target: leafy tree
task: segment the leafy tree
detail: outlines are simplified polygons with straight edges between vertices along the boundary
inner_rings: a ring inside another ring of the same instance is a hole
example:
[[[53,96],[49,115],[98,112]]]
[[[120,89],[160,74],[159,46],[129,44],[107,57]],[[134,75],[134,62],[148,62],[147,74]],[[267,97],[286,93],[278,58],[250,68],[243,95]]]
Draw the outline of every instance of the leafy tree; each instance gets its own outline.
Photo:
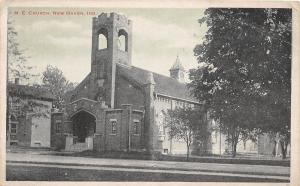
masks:
[[[65,96],[64,96],[66,92],[71,90],[75,88],[74,87],[75,85],[67,80],[66,79],[61,70],[56,67],[54,67],[50,65],[48,65],[46,69],[43,73],[43,87],[44,87],[53,94],[56,99],[53,104],[53,107],[56,108],[61,109],[63,105],[65,102]]]
[[[28,65],[27,61],[30,57],[26,55],[24,51],[20,49],[20,46],[18,42],[18,34],[14,26],[14,21],[12,18],[11,14],[8,15],[7,28],[7,77],[9,81],[13,81],[14,79],[18,79],[21,81],[27,81],[31,78],[38,75],[32,73],[31,71],[33,67]],[[44,104],[33,99],[28,99],[22,95],[22,88],[20,87],[12,90],[8,90],[6,120],[7,120],[6,129],[9,129],[9,119],[13,118],[18,120],[20,117],[24,117],[28,114],[34,117],[49,117],[48,106]],[[42,93],[40,87],[35,87],[35,94],[38,96]],[[34,87],[26,87],[30,89]],[[7,89],[10,89],[9,85]],[[9,131],[7,133],[9,136]]]
[[[169,110],[166,112],[162,112],[165,116],[165,126],[167,129],[169,138],[173,139],[182,140],[186,143],[187,153],[187,161],[189,160],[190,148],[191,145],[194,140],[199,136],[205,137],[207,135],[203,135],[204,134],[208,133],[207,132],[206,128],[206,124],[203,119],[203,111],[202,113],[200,109],[194,109],[190,107],[186,107],[182,108],[177,108],[173,110]],[[200,133],[203,134],[199,135]]]
[[[205,102],[207,108],[210,108],[212,117],[220,121],[221,128],[225,129],[232,147],[233,156],[235,156],[237,142],[241,139],[249,138],[253,137],[253,132],[272,132],[278,133],[282,136],[283,146],[289,143],[290,117],[290,107],[291,41],[291,10],[287,9],[233,9],[221,8],[219,9],[207,9],[203,18],[199,20],[200,24],[207,23],[208,30],[204,38],[204,42],[196,46],[194,51],[201,66],[190,71],[190,76],[191,82],[189,85],[192,89],[193,94],[200,100]]]
[[[28,61],[29,56],[25,55],[24,51],[20,49],[20,46],[18,42],[18,34],[14,26],[14,22],[10,15],[10,13],[8,17],[7,28],[7,45],[8,75],[8,80],[12,81],[16,78],[20,79],[21,80],[28,80],[32,77],[37,75],[32,73],[31,71],[33,67],[27,64],[27,59]]]

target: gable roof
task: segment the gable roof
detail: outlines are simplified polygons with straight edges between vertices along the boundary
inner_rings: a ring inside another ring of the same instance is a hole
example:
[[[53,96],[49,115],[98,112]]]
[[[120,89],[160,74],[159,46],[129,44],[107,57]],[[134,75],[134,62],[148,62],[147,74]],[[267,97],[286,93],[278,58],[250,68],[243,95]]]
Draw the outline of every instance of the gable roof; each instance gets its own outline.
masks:
[[[200,103],[199,102],[196,98],[192,96],[186,85],[187,84],[181,83],[177,80],[170,77],[166,76],[146,70],[136,67],[133,66],[129,67],[130,66],[117,65],[117,69],[121,74],[131,78],[138,82],[138,83],[142,85],[146,83],[149,72],[153,73],[153,77],[155,82],[154,92],[168,97],[172,97],[189,101]]]
[[[27,85],[23,85],[13,84],[9,83],[7,86],[8,94],[11,95],[17,96],[34,98],[38,99],[51,100],[49,101],[55,100],[55,97],[48,91],[44,89],[39,87],[35,87]]]

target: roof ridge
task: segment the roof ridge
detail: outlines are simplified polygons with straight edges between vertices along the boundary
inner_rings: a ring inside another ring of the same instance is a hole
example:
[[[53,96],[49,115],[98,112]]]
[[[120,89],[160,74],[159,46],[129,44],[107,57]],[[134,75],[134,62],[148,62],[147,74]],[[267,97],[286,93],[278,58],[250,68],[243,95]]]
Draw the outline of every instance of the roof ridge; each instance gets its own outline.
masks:
[[[169,76],[155,72],[148,70],[138,67],[132,65],[132,67],[142,70],[148,72],[150,72],[157,75],[170,79],[179,83],[179,84],[186,85],[186,83],[180,82],[177,80]]]

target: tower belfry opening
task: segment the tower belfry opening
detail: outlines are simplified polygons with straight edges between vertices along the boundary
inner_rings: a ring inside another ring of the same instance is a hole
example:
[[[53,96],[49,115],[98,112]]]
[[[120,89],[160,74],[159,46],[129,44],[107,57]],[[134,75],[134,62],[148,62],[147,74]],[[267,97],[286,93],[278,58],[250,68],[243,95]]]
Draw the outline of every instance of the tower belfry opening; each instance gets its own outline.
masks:
[[[107,36],[108,38],[108,33],[106,29],[102,28],[98,31],[98,39],[97,37],[98,41],[98,50],[100,50],[108,48],[108,41]]]
[[[118,48],[119,50],[127,52],[128,50],[128,35],[125,30],[121,29],[118,34]]]
[[[107,48],[107,41],[106,37],[102,34],[99,34],[98,39],[98,50],[105,49]]]

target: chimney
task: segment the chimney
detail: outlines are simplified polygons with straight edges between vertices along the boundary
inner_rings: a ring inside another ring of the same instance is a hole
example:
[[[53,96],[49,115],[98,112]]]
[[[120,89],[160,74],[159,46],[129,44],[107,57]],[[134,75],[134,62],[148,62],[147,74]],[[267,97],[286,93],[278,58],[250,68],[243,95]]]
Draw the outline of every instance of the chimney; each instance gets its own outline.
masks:
[[[18,85],[19,85],[19,78],[15,78],[15,84]]]

